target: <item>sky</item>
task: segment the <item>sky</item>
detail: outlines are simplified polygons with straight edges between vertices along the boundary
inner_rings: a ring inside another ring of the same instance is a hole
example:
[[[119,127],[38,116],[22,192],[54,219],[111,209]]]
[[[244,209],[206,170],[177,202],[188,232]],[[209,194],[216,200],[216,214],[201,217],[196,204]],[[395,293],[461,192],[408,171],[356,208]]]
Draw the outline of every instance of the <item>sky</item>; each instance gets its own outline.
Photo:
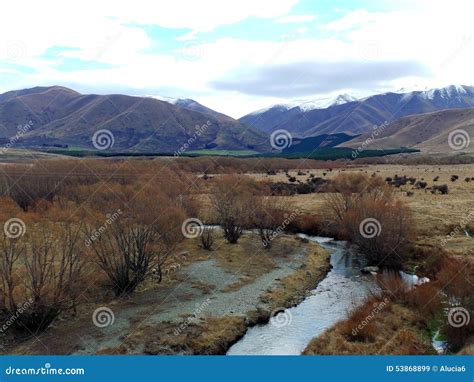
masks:
[[[421,90],[453,84],[474,85],[474,28],[472,22],[473,0],[428,1],[422,0],[375,1],[313,0],[127,0],[37,1],[15,0],[3,4],[0,16],[0,92],[37,86],[62,85],[83,93],[145,95],[158,95],[179,98],[191,98],[207,106],[236,118],[269,105],[297,100],[303,101],[331,97],[345,93],[358,97],[390,91]]]

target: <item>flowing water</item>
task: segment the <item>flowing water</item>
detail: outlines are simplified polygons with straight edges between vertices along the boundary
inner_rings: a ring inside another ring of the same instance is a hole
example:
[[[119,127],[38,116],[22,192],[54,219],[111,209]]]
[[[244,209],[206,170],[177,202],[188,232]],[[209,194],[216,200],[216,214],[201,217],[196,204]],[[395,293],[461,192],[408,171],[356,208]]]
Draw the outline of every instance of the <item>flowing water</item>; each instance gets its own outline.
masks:
[[[332,269],[311,293],[309,297],[305,298],[300,304],[292,308],[284,310],[273,317],[267,324],[255,326],[249,329],[243,338],[231,347],[228,351],[227,355],[299,355],[313,338],[319,335],[339,321],[346,318],[351,310],[358,305],[372,292],[379,290],[373,276],[362,275],[361,269],[365,266],[363,256],[346,247],[344,242],[337,242],[330,238],[310,236],[299,234],[300,237],[317,242],[332,253],[330,260]],[[400,276],[407,286],[411,288],[429,281],[427,278],[400,272]]]
[[[277,314],[269,323],[250,328],[244,337],[229,349],[227,355],[278,355],[300,355],[312,338],[317,336],[340,320],[346,318],[348,313],[355,304],[359,304],[372,291],[378,290],[373,277],[363,275],[360,270],[364,265],[363,260],[359,255],[345,248],[344,243],[334,241],[330,238],[314,237],[298,235],[312,241],[316,241],[331,252],[331,260],[332,269],[305,300],[298,305]]]

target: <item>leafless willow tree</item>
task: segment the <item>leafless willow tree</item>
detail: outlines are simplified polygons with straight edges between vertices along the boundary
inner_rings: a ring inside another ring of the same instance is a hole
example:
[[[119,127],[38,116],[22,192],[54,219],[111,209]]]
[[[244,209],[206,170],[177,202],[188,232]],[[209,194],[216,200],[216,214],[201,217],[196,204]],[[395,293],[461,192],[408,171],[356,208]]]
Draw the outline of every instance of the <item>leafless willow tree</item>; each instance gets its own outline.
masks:
[[[287,225],[285,214],[286,208],[281,201],[274,197],[257,196],[254,200],[252,208],[251,221],[251,225],[258,230],[260,238],[265,249],[271,248],[273,240],[281,233],[282,233]]]
[[[232,176],[225,176],[215,182],[215,186],[211,196],[211,200],[218,222],[221,226],[225,237],[229,243],[233,244],[237,243],[245,227],[249,226],[251,214],[253,190],[252,189],[253,184],[249,180],[242,177]]]
[[[214,227],[209,226],[205,226],[202,230],[202,232],[200,236],[201,245],[203,249],[207,250],[211,250],[214,243]]]
[[[10,316],[15,318],[13,324],[15,328],[34,332],[44,330],[65,309],[72,304],[75,308],[75,300],[78,294],[78,285],[84,265],[82,253],[79,245],[81,226],[64,223],[60,225],[39,225],[30,230],[29,234],[17,239],[12,239],[2,235],[0,239],[0,261],[1,309]]]
[[[133,222],[123,219],[114,223],[106,229],[94,240],[90,241],[90,246],[96,255],[98,264],[111,281],[113,290],[116,296],[124,296],[129,294],[137,288],[153,270],[158,277],[158,283],[162,281],[162,270],[171,253],[169,246],[164,236],[156,225]],[[92,237],[97,229],[90,226],[85,229],[88,236]]]

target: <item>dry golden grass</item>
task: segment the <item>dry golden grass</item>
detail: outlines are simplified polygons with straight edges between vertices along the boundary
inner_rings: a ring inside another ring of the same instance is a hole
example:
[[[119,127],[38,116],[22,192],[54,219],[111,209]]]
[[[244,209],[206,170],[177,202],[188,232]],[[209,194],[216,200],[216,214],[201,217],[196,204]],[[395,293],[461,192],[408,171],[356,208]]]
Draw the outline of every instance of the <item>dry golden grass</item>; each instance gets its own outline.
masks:
[[[222,236],[221,231],[215,231],[215,242],[212,251],[205,250],[200,247],[200,243],[198,239],[185,240],[177,246],[175,253],[179,259],[179,253],[187,253],[186,262],[204,261],[212,258],[217,261],[218,266],[234,274],[242,273],[242,276],[236,284],[242,286],[252,282],[257,278],[266,273],[276,268],[275,258],[280,257],[286,259],[291,259],[291,256],[296,253],[309,244],[305,244],[288,235],[280,235],[273,243],[270,249],[264,248],[258,236],[252,233],[244,233],[237,244],[229,244]],[[236,286],[234,286],[231,290],[235,290]],[[174,277],[172,273],[170,277]]]
[[[318,283],[326,274],[330,270],[329,257],[329,253],[320,246],[310,242],[310,253],[306,258],[304,264],[297,270],[286,277],[282,278],[280,282],[281,286],[270,291],[263,297],[265,301],[270,302],[272,308],[275,309],[285,307],[290,307],[297,304],[305,297],[307,292],[315,288]]]
[[[165,322],[156,326],[143,326],[140,330],[135,332],[133,337],[126,338],[119,347],[102,349],[99,354],[129,354],[137,349],[137,347],[142,347],[143,354],[158,355],[170,355],[174,354],[197,355],[223,355],[231,345],[244,335],[246,330],[245,319],[239,316],[224,316],[222,317],[207,317],[199,323],[192,323],[183,330],[179,332],[176,331],[176,323]]]
[[[318,177],[330,179],[341,173],[366,173],[370,175],[375,174],[383,178],[406,175],[427,182],[429,186],[447,184],[449,188],[449,195],[432,194],[429,190],[413,190],[411,185],[405,185],[395,189],[397,197],[404,201],[412,209],[417,229],[420,235],[419,242],[426,244],[441,244],[443,238],[451,232],[462,220],[467,218],[470,212],[474,213],[474,181],[465,182],[465,178],[474,178],[474,164],[465,164],[463,165],[420,165],[416,166],[382,165],[373,165],[343,169],[335,169],[331,172],[325,169],[301,170],[305,172],[309,172]],[[324,215],[324,194],[303,194],[283,198],[304,213]],[[470,254],[469,250],[472,246],[472,240],[462,232],[447,243],[446,249],[454,253],[466,255]],[[248,174],[258,181],[283,182],[288,182],[285,173],[281,172],[274,176],[269,176],[265,174]],[[293,170],[288,173],[305,183],[309,175],[297,175],[299,170]],[[452,183],[450,179],[452,175],[456,175],[460,178]],[[414,195],[410,197],[406,195],[406,191],[413,191]],[[470,227],[474,229],[474,221],[470,221]],[[433,181],[435,177],[440,177],[437,181]]]
[[[352,319],[340,322],[320,336],[313,339],[302,354],[309,355],[350,355],[354,354],[365,355],[385,354],[398,355],[435,354],[425,328],[420,318],[412,311],[398,304],[389,302],[384,308],[374,314],[374,318],[370,322],[370,331],[359,336],[353,336],[352,332],[373,309],[374,300],[369,300],[366,305],[359,308],[360,314],[355,314]]]

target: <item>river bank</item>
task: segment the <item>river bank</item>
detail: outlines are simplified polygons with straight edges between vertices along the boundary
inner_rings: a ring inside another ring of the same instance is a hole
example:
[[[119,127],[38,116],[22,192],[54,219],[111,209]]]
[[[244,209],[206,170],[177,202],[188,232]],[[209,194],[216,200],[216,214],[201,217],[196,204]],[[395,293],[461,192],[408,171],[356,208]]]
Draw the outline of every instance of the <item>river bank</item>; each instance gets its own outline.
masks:
[[[83,305],[75,317],[62,317],[46,331],[21,343],[13,343],[4,348],[5,353],[12,354],[224,354],[230,346],[243,336],[250,326],[268,321],[273,311],[291,306],[301,301],[329,270],[329,253],[316,244],[291,235],[283,235],[274,241],[271,249],[263,249],[257,237],[252,233],[246,233],[236,245],[227,244],[223,239],[217,238],[214,251],[206,251],[198,247],[198,240],[187,240],[176,250],[181,262],[173,264],[162,283],[157,285],[151,280],[142,289],[126,299],[116,299]],[[94,324],[94,312],[105,308],[110,309],[112,319],[101,327]]]

